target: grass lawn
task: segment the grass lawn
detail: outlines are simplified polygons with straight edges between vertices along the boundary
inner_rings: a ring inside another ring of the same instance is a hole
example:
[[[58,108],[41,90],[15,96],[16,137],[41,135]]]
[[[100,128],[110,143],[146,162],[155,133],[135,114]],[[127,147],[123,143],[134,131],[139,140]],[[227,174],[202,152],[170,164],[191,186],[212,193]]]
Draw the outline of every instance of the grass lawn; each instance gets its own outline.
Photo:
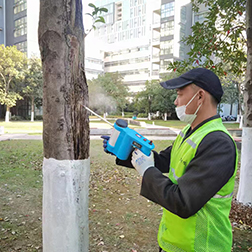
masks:
[[[4,131],[7,135],[7,133],[13,134],[17,133],[32,134],[42,134],[43,122],[41,121],[33,121],[35,122],[27,121],[11,121],[7,123],[2,121],[0,122],[0,126],[4,126]]]
[[[183,129],[186,125],[187,124],[178,120],[170,120],[166,121],[160,120],[154,120],[148,121],[150,120],[145,120],[146,123],[152,124],[154,122],[155,125],[157,125],[169,127],[180,129]],[[229,129],[229,128],[231,129],[235,128],[239,128],[239,123],[231,122],[223,122],[224,126]]]
[[[114,161],[114,157],[103,152],[102,143],[100,140],[92,140],[90,152],[91,166],[89,202],[90,239],[90,252],[131,252],[135,251],[140,252],[153,252],[157,251],[157,243],[156,238],[158,227],[162,212],[161,207],[147,200],[139,195],[140,186],[141,180],[136,171],[132,169],[116,166]],[[15,251],[42,251],[42,231],[41,227],[42,221],[42,164],[43,158],[42,141],[31,141],[20,140],[16,141],[8,141],[0,142],[0,214],[0,252]],[[250,230],[242,230],[238,228],[234,228],[234,246],[233,251],[251,251],[252,243],[252,234]],[[160,151],[172,143],[167,140],[165,141],[155,141],[156,150]]]

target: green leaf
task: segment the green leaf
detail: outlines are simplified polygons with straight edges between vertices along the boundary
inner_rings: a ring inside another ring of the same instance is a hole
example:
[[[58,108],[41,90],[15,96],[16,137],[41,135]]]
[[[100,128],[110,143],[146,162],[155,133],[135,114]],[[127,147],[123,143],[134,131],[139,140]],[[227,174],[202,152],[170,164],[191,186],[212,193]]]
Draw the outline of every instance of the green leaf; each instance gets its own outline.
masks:
[[[98,18],[94,23],[100,22],[105,23],[105,19],[104,18],[100,16],[99,18],[98,16]]]
[[[88,6],[93,8],[97,8],[96,7],[94,4],[90,3],[89,2]]]
[[[99,11],[102,12],[108,12],[108,9],[106,8],[100,8]]]

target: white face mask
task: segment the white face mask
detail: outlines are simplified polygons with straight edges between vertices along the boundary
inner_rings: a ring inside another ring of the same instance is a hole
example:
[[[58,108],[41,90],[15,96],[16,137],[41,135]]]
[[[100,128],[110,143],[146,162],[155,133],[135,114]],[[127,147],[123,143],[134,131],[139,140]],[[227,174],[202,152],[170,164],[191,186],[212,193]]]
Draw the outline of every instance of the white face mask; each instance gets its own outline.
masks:
[[[180,120],[189,124],[192,124],[196,117],[197,117],[197,113],[202,104],[199,105],[194,114],[187,114],[185,113],[186,109],[186,108],[196,96],[199,93],[196,93],[186,105],[183,105],[175,108],[177,116]]]

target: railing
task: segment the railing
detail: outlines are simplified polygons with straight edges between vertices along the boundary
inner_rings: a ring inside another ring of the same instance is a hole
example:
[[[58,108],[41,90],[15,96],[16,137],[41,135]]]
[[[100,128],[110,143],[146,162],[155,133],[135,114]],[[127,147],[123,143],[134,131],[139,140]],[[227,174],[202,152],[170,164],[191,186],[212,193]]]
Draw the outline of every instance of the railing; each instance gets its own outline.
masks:
[[[160,42],[160,38],[158,37],[159,38],[154,38],[153,37],[152,42]]]
[[[152,73],[152,75],[159,75],[159,70],[153,70]]]

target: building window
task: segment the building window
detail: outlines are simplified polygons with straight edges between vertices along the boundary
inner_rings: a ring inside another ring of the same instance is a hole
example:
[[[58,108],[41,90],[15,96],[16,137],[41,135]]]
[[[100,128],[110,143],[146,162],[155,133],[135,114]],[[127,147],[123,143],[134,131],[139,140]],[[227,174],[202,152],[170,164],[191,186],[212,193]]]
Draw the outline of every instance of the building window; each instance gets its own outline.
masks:
[[[174,16],[174,2],[169,2],[171,3],[163,4],[161,7],[161,18],[165,18],[169,17]]]
[[[184,44],[183,46],[181,43],[179,53],[180,54],[180,58],[184,59],[186,56]]]
[[[181,23],[180,26],[180,40],[184,39],[186,36],[186,25],[185,25]]]
[[[168,21],[170,22],[162,23],[161,26],[161,37],[172,35],[174,34],[174,21]]]
[[[204,13],[200,14],[196,14],[194,17],[194,22],[197,23],[195,22],[203,23],[204,20],[207,15],[207,13]]]
[[[160,46],[160,54],[163,55],[172,54],[173,52],[173,40],[170,40],[166,41],[161,41]]]
[[[186,7],[184,6],[182,7],[181,8],[181,22],[186,22],[187,18],[186,20]]]
[[[21,42],[16,44],[15,45],[19,51],[23,52],[27,52],[27,41],[23,41],[25,42]]]
[[[14,14],[16,14],[23,11],[27,9],[27,1],[25,0],[15,0],[14,3],[15,4],[14,7]]]
[[[21,18],[15,21],[14,24],[15,29],[14,33],[14,37],[17,37],[27,34],[27,19],[28,18],[24,17],[22,18]]]

